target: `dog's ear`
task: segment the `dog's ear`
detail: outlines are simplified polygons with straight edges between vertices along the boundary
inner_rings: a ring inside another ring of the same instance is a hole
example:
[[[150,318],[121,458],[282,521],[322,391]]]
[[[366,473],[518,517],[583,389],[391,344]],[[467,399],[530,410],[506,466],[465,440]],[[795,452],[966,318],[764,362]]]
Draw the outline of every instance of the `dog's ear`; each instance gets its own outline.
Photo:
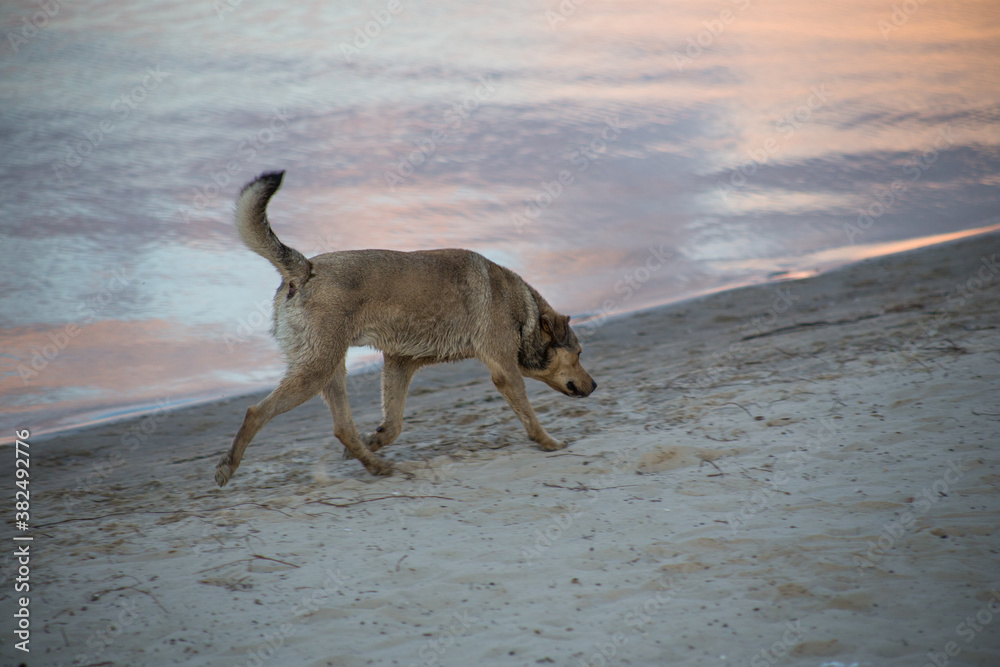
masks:
[[[540,324],[543,331],[549,335],[554,343],[559,344],[563,344],[567,341],[569,332],[569,317],[552,312],[543,314],[540,318]]]

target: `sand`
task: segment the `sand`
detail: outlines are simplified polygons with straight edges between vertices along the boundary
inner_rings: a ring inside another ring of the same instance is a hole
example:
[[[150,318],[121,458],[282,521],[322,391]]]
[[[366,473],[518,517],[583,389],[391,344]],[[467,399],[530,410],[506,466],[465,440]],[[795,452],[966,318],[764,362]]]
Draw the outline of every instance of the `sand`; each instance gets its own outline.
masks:
[[[1000,276],[995,265],[999,234],[868,261],[809,279],[748,287],[578,328],[586,339],[584,361],[601,386],[589,399],[568,399],[532,382],[531,398],[549,432],[572,445],[554,454],[533,447],[477,362],[434,367],[419,373],[410,392],[403,434],[386,454],[411,469],[414,477],[371,478],[356,461],[342,460],[327,408],[317,399],[275,420],[258,436],[228,488],[215,488],[213,469],[254,397],[243,397],[32,441],[31,654],[15,651],[7,611],[0,648],[5,662],[38,665],[812,665],[1000,665]],[[370,430],[378,420],[377,375],[352,378],[352,404],[359,429]],[[4,560],[4,609],[12,609],[13,559]]]

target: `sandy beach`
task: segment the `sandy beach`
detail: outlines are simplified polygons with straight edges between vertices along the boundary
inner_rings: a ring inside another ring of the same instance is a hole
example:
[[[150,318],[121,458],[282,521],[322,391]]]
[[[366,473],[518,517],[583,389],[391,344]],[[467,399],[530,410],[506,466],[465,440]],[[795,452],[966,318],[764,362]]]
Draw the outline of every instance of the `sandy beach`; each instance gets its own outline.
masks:
[[[531,399],[548,431],[571,446],[553,454],[534,448],[477,361],[434,367],[419,372],[409,394],[403,434],[385,454],[413,473],[376,479],[341,454],[328,409],[318,398],[270,423],[251,445],[243,465],[226,489],[215,488],[213,469],[254,397],[244,397],[46,438],[31,438],[30,654],[16,650],[10,611],[0,641],[3,663],[17,665],[529,665],[1000,665],[1000,272],[998,234],[868,261],[808,279],[752,286],[577,328],[585,345],[584,363],[601,386],[591,398],[572,400],[531,382]],[[360,431],[369,432],[379,420],[378,376],[352,377],[350,402]],[[17,565],[8,521],[2,573],[4,609],[15,610]]]

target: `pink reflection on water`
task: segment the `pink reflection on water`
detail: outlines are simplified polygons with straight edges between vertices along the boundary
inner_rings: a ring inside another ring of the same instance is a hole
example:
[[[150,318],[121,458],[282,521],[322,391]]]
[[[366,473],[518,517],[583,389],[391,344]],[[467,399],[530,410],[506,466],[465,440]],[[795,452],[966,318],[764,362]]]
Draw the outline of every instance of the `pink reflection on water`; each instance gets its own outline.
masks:
[[[18,361],[8,361],[0,378],[0,394],[15,397],[28,388],[35,393],[46,392],[51,398],[47,402],[18,405],[19,422],[35,431],[41,423],[53,428],[61,422],[55,416],[68,411],[75,422],[80,415],[113,405],[152,404],[158,401],[174,402],[187,397],[230,392],[255,388],[280,369],[280,361],[274,345],[255,337],[240,338],[220,332],[214,336],[162,320],[127,321],[103,320],[80,326],[46,327],[18,327],[4,331],[4,348],[11,351]]]

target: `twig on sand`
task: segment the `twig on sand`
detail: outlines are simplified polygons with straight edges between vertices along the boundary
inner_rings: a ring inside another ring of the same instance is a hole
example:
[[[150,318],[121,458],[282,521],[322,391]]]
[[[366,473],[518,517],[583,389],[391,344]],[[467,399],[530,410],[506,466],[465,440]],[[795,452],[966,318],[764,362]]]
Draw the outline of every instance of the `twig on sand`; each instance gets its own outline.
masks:
[[[512,444],[509,442],[504,442],[498,445],[486,444],[482,447],[476,449],[483,449],[494,450],[503,449],[508,447]],[[472,451],[478,451],[476,450],[469,450]]]
[[[268,557],[258,554],[252,554],[253,559],[254,558],[271,561],[286,565],[297,568],[300,568],[301,566],[291,563],[286,562],[278,559]]]
[[[801,330],[809,328],[853,324],[862,321],[875,318],[880,317],[881,313],[873,313],[854,318],[848,318],[830,321],[823,321],[807,322],[785,326],[766,332],[744,336],[739,340],[744,341],[767,337]]]
[[[400,566],[404,559],[408,557],[408,554],[404,554],[397,562],[395,567],[395,571],[398,572],[400,571]]]
[[[251,560],[250,558],[240,558],[240,559],[215,566],[198,571],[194,574],[199,574],[226,567]]]
[[[704,464],[707,463],[714,467],[718,472],[718,474],[711,474],[707,477],[713,477],[724,476],[725,474],[717,464],[712,460],[705,458],[699,457],[701,461],[699,468],[703,467]]]
[[[400,494],[398,495],[391,495],[357,500],[345,503],[337,503],[331,502],[327,499],[319,499],[306,501],[302,504],[321,504],[336,507],[346,507],[362,503],[378,501],[390,499],[415,499],[434,498],[455,501],[456,499],[449,497],[434,495],[410,495]]]
[[[212,518],[203,514],[180,510],[155,511],[151,510],[130,510],[121,512],[114,512],[96,516],[71,518],[36,525],[32,528],[37,529],[71,522],[96,521],[118,516],[132,516],[142,514],[160,514],[179,515],[183,518],[195,517],[203,519]],[[238,504],[212,508],[206,508],[211,512],[218,512],[229,509],[234,509],[242,505],[253,505],[268,510],[278,512],[291,518],[291,514],[262,503],[248,501]]]
[[[165,613],[170,614],[167,610],[160,602],[156,596],[150,591],[146,591],[134,586],[129,586],[125,587],[130,589],[149,596]]]
[[[275,562],[292,567],[299,568],[302,566],[258,554],[251,554],[251,556],[247,558],[242,558],[198,571],[196,574],[199,574],[245,562],[249,563],[256,559],[266,560]]]
[[[111,592],[115,592],[125,590],[133,590],[148,596],[166,613],[170,613],[163,606],[155,595],[151,592],[142,589],[132,585],[126,585],[115,588],[111,588],[99,591],[92,594],[91,599],[93,601],[97,601],[104,595]],[[139,582],[138,578],[131,575],[127,575],[134,579]]]
[[[728,443],[729,442],[735,442],[739,440],[738,438],[733,438],[729,439],[721,438],[723,439],[713,437],[707,434],[703,434],[705,438],[709,439],[716,442]]]
[[[543,486],[554,488],[559,488],[574,491],[599,491],[611,489],[625,488],[639,486],[634,484],[626,485],[603,487],[588,487],[581,482],[577,482],[577,486],[573,487],[561,486],[561,485],[544,482]]]
[[[186,519],[189,515],[201,518],[207,518],[200,514],[176,510],[166,511],[153,511],[131,510],[123,512],[116,512],[90,517],[71,518],[37,525],[33,526],[33,529],[38,529],[46,527],[65,523],[83,521],[97,521],[116,516],[131,516],[139,514],[183,514]]]
[[[211,508],[211,511],[218,512],[226,510],[235,509],[241,505],[252,505],[271,511],[280,513],[290,518],[294,518],[292,515],[282,510],[263,503],[260,503],[251,501],[248,501],[230,505],[215,508]]]
[[[747,408],[740,404],[735,402],[730,401],[720,404],[719,408],[726,405],[733,405],[741,409],[745,412],[753,419],[755,419],[755,417]]]

